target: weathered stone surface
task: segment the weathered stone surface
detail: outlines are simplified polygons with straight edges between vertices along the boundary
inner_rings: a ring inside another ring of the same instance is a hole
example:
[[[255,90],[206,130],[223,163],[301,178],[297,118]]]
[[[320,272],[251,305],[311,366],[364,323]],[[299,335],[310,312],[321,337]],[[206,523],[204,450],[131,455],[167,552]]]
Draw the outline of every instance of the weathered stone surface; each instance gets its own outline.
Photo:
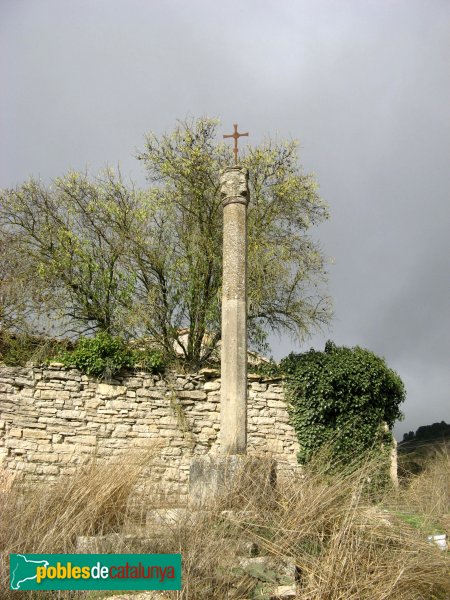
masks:
[[[41,389],[38,397],[42,400],[43,399],[48,399],[52,400],[57,398],[58,399],[62,399],[66,400],[70,398],[70,392],[58,389],[51,388],[53,389]]]
[[[85,411],[81,410],[63,410],[65,409],[57,411],[57,416],[66,419],[83,419],[85,416]]]
[[[248,381],[250,382],[259,381],[263,378],[261,376],[256,373],[249,373],[248,376]]]
[[[285,600],[294,599],[297,597],[296,588],[295,584],[288,585],[278,586],[274,589],[273,594],[271,597],[271,600]]]
[[[205,377],[206,378],[212,377],[216,377],[220,376],[220,372],[218,369],[210,368],[202,368],[199,373]]]
[[[22,437],[25,439],[43,439],[47,438],[49,434],[44,430],[38,429],[23,429],[22,433]]]
[[[194,390],[190,391],[188,391],[184,390],[176,392],[176,396],[179,398],[186,398],[198,400],[202,400],[206,399],[207,396],[205,392],[200,390]]]
[[[127,389],[125,386],[117,386],[103,383],[99,383],[97,387],[97,393],[100,395],[106,396],[109,398],[113,398],[119,396],[125,396]]]
[[[215,391],[220,390],[221,386],[220,382],[216,381],[207,381],[204,385],[204,390],[207,391]]]
[[[247,205],[249,200],[248,177],[247,169],[237,166],[225,168],[220,175],[221,196],[223,207],[223,266],[222,289],[221,388],[221,413],[220,450],[222,454],[238,454],[246,452],[247,439],[247,302]]]

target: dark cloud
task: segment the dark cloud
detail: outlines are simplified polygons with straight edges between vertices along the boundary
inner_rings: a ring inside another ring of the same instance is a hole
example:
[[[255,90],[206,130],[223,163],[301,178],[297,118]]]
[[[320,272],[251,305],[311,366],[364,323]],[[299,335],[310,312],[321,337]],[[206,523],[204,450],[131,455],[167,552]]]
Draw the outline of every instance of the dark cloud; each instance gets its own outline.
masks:
[[[48,180],[72,168],[98,171],[106,164],[121,164],[122,171],[144,184],[144,174],[132,155],[149,129],[158,132],[171,128],[177,118],[207,114],[221,117],[225,128],[237,121],[250,131],[254,144],[268,134],[300,139],[302,160],[307,170],[316,172],[323,197],[330,203],[331,217],[315,234],[335,263],[330,269],[330,288],[337,314],[332,330],[296,348],[321,347],[328,336],[340,344],[365,346],[382,355],[400,373],[407,386],[406,421],[398,427],[399,433],[434,420],[450,420],[449,307],[450,206],[448,196],[450,72],[448,68],[450,7],[447,1],[389,0],[357,1],[255,0],[214,3],[204,0],[158,2],[109,0],[66,2],[55,0],[4,0],[0,5],[0,67],[2,87],[0,98],[0,186],[16,185],[32,173]],[[278,357],[290,351],[292,342],[275,340],[274,351]]]

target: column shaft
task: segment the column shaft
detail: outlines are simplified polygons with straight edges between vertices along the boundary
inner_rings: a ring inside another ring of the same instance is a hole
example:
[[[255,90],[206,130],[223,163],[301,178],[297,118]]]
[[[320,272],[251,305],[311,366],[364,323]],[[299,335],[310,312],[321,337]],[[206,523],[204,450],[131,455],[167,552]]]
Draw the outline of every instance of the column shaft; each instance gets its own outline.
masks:
[[[221,386],[221,452],[225,454],[245,454],[247,439],[247,262],[247,203],[248,199],[247,174],[245,170],[239,167],[225,169],[222,175],[222,192],[224,208],[222,306]]]

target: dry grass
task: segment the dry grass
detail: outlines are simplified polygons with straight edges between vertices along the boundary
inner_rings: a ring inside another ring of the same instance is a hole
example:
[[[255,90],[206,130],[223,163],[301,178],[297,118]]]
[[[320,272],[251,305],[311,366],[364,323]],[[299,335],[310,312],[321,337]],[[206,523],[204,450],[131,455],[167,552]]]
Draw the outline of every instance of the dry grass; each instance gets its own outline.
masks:
[[[427,458],[422,471],[414,477],[411,477],[407,485],[399,496],[406,509],[412,510],[432,521],[446,520],[450,513],[450,445],[441,444],[433,446],[433,451]],[[447,520],[447,527],[450,525]]]
[[[140,449],[129,453],[107,463],[97,461],[94,457],[74,475],[61,477],[59,481],[52,485],[39,484],[25,488],[19,484],[11,485],[7,475],[2,478],[8,483],[0,493],[0,599],[23,597],[79,597],[85,594],[48,592],[37,593],[27,592],[7,592],[9,585],[9,565],[8,554],[13,553],[76,553],[77,537],[97,535],[112,532],[120,532],[129,515],[129,501],[142,470],[151,460],[154,454],[154,449]]]
[[[326,474],[319,464],[311,466],[302,477],[278,483],[275,491],[268,485],[267,466],[261,460],[261,469],[246,469],[229,492],[205,510],[193,512],[182,522],[167,529],[164,536],[135,548],[134,552],[181,552],[183,557],[183,591],[165,593],[172,600],[237,600],[270,598],[270,589],[285,582],[286,562],[297,575],[297,597],[301,600],[441,600],[450,598],[450,567],[448,554],[427,542],[430,524],[443,528],[449,511],[450,458],[443,453],[420,475],[412,478],[405,489],[385,491],[373,490],[381,466],[370,460],[356,470],[347,468],[332,476]],[[26,503],[14,488],[3,494],[3,504],[0,508],[0,543],[4,552],[74,552],[76,535],[89,535],[109,531],[123,532],[127,513],[127,503],[142,464],[135,460],[135,470],[125,469],[121,463],[102,469],[96,465],[50,490],[40,490]],[[257,567],[238,563],[245,544],[257,542],[260,555],[268,557],[268,564]],[[7,569],[3,566],[0,585],[4,591],[7,587]],[[117,553],[123,549],[118,536]],[[142,508],[143,513],[149,504],[148,498]],[[405,519],[405,513],[417,519]],[[261,480],[265,491],[261,493]]]
[[[271,589],[282,583],[283,564],[295,565],[298,598],[302,600],[412,600],[450,599],[450,564],[448,554],[427,542],[427,527],[418,527],[403,518],[403,511],[408,509],[408,499],[413,498],[415,503],[409,510],[420,511],[423,525],[442,516],[449,510],[449,457],[442,456],[440,462],[432,465],[421,477],[411,481],[409,488],[400,492],[389,490],[383,494],[374,488],[373,482],[379,479],[381,465],[371,460],[355,470],[348,468],[330,477],[316,464],[306,471],[301,479],[277,484],[276,494],[268,494],[265,502],[259,493],[255,500],[254,486],[239,485],[224,498],[225,507],[235,506],[235,513],[223,515],[220,504],[213,507],[210,513],[179,530],[179,548],[183,555],[184,573],[184,590],[169,597],[180,600],[216,598],[220,599],[271,598]],[[258,543],[260,555],[269,557],[268,566],[258,572],[252,566],[239,570],[236,557],[245,541]],[[275,584],[266,583],[271,578],[276,580]]]

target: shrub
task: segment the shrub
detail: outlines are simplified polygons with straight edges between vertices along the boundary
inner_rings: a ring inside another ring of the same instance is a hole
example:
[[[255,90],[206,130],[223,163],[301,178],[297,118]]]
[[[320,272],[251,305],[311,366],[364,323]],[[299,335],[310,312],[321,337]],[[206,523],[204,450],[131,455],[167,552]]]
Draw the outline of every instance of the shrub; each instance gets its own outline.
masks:
[[[122,369],[137,366],[153,373],[158,373],[163,371],[165,367],[165,361],[162,352],[156,349],[131,349],[121,338],[115,337],[105,332],[101,332],[92,338],[81,337],[72,351],[64,353],[60,358],[64,365],[72,366],[89,375],[110,377]]]
[[[137,350],[133,351],[133,361],[135,365],[140,367],[147,371],[154,373],[159,373],[164,371],[166,363],[163,353],[159,350],[153,349],[148,349],[144,350]]]
[[[66,340],[58,340],[30,335],[26,333],[12,333],[5,330],[0,332],[0,360],[9,366],[24,366],[30,362],[36,364],[44,364],[53,359],[60,353],[68,348],[71,343]]]
[[[269,363],[263,362],[257,365],[248,365],[248,371],[255,373],[263,377],[271,378],[274,377],[282,377],[283,373],[281,366],[272,360]]]
[[[61,358],[62,362],[67,366],[72,366],[89,375],[102,376],[108,377],[113,375],[121,369],[125,367],[131,367],[134,363],[132,350],[128,348],[123,340],[112,336],[106,332],[101,332],[92,338],[81,337],[78,341],[73,351],[65,353]]]

